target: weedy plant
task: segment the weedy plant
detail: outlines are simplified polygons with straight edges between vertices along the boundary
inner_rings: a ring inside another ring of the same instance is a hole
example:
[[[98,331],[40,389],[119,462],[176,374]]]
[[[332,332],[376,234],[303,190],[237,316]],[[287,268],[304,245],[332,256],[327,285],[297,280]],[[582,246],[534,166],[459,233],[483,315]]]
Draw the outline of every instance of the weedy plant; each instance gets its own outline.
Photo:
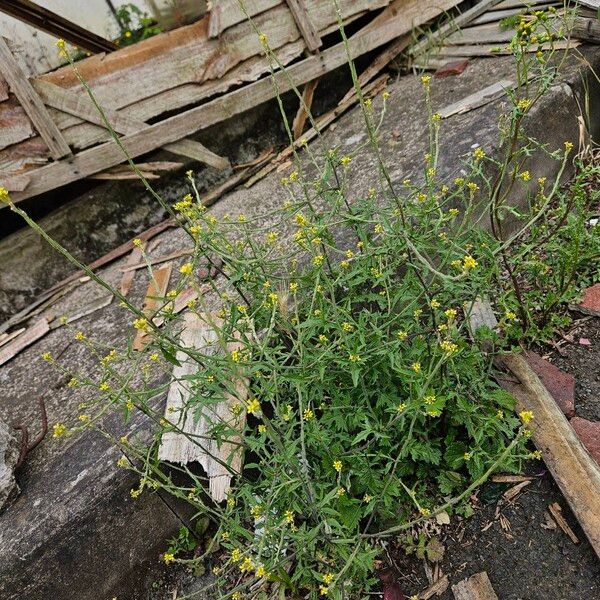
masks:
[[[353,63],[349,62],[371,148],[378,166],[379,184],[361,198],[351,200],[353,156],[334,148],[316,150],[305,144],[297,168],[281,180],[285,202],[268,214],[217,220],[205,207],[189,172],[190,193],[170,208],[195,245],[192,257],[180,267],[181,278],[155,315],[165,322],[161,327],[114,291],[132,317],[134,327],[148,333],[152,342],[139,354],[130,347],[108,348],[78,332],[76,337],[98,356],[99,374],[71,373],[73,386],[97,389],[96,399],[82,406],[81,427],[101,427],[106,411],[142,412],[155,424],[150,442],[130,436],[115,440],[127,455],[119,463],[141,477],[133,496],[162,489],[192,504],[205,529],[207,515],[214,523],[192,557],[190,536],[182,531],[163,556],[166,562],[210,565],[215,577],[213,595],[223,598],[319,597],[362,598],[377,586],[373,564],[386,537],[405,531],[441,512],[469,514],[469,494],[496,470],[519,472],[524,459],[540,456],[526,449],[531,413],[514,414],[514,400],[493,381],[492,356],[524,337],[538,339],[557,324],[551,315],[559,302],[575,292],[573,284],[599,250],[599,231],[585,225],[590,199],[583,182],[599,172],[594,163],[578,163],[579,175],[564,189],[559,179],[571,159],[572,141],[557,150],[540,146],[523,128],[529,113],[557,77],[559,57],[551,49],[557,36],[548,11],[524,15],[512,44],[519,84],[512,92],[500,128],[500,150],[490,156],[480,147],[464,158],[464,175],[451,182],[440,181],[437,171],[441,119],[431,108],[429,75],[421,77],[431,145],[418,180],[393,183],[384,163],[379,138],[391,95],[385,91],[377,102],[362,96]],[[244,381],[247,397],[230,408],[234,416],[247,415],[242,432],[230,427],[231,419],[215,420],[210,436],[222,442],[231,441],[245,454],[244,466],[222,506],[206,499],[206,478],[186,466],[161,464],[156,452],[165,432],[178,431],[203,448],[207,442],[181,431],[182,414],[163,415],[156,402],[172,382],[169,370],[179,351],[198,362],[198,372],[185,378],[192,395],[184,411],[207,416],[216,403],[240,392],[236,382]],[[235,340],[239,347],[228,353],[207,353],[177,344],[180,317],[173,310],[175,299],[187,288],[203,291],[186,309],[207,316],[217,303],[219,320],[212,320],[222,347]],[[468,335],[470,304],[492,291],[500,323],[498,330]],[[540,151],[554,159],[559,167],[555,181],[547,181],[526,170],[526,159]],[[209,294],[197,276],[199,265],[223,264]],[[274,69],[279,66],[265,36],[258,33]],[[517,210],[509,202],[516,189],[527,202]],[[78,430],[55,423],[55,436]],[[482,351],[482,338],[493,341],[494,352]],[[549,51],[529,52],[531,44],[543,44]],[[504,233],[508,215],[518,226]],[[78,264],[68,252],[46,236],[51,244]],[[11,207],[41,231],[19,207]],[[110,286],[88,270],[101,285]]]

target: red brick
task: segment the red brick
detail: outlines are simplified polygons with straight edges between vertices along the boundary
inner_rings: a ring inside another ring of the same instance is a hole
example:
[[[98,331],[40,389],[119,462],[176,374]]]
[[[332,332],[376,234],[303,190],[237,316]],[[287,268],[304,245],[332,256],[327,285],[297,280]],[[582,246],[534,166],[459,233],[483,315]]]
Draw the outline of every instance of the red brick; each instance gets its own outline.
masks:
[[[590,454],[600,466],[600,421],[591,421],[578,417],[573,417],[570,422],[579,438]]]
[[[449,62],[440,67],[434,74],[434,78],[443,78],[448,76],[459,75],[465,70],[469,62],[470,61],[467,59]]]
[[[599,316],[600,316],[600,282],[584,290],[582,301],[578,306],[585,312]]]
[[[524,355],[528,363],[538,376],[543,384],[551,394],[562,411],[569,418],[575,415],[575,411],[574,403],[575,397],[575,380],[573,376],[563,371],[534,352],[527,351]]]

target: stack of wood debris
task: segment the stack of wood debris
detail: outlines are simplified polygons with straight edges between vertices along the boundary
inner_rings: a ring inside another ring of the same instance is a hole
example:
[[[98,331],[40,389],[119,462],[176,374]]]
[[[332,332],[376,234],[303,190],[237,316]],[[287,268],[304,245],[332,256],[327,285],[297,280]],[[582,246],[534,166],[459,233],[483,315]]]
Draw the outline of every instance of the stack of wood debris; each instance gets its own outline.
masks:
[[[244,15],[237,0],[215,0],[209,13],[198,22],[113,52],[94,55],[77,63],[78,74],[88,83],[111,125],[133,158],[161,148],[223,170],[230,162],[186,137],[273,98],[276,94],[270,75],[275,55],[278,64],[288,66],[288,77],[278,68],[276,78],[280,93],[291,89],[290,81],[301,87],[307,84],[306,96],[317,78],[347,62],[346,49],[338,38],[328,45],[324,38],[339,29],[335,5],[327,0],[259,0],[248,4]],[[123,170],[110,171],[125,161],[122,149],[112,140],[103,118],[90,100],[77,74],[69,65],[50,73],[28,80],[18,61],[18,51],[0,36],[0,122],[4,125],[0,133],[0,185],[9,189],[15,202],[102,172],[122,177]],[[399,38],[457,5],[459,0],[443,0],[425,8],[418,0],[358,0],[341,2],[341,20],[346,25],[362,17],[364,25],[349,41],[354,58]],[[156,169],[156,163],[145,168],[149,173]]]
[[[553,8],[558,29],[563,29],[565,39],[553,43],[551,47],[557,50],[575,47],[582,41],[597,43],[600,41],[600,22],[599,18],[600,0],[582,0],[570,3],[558,0],[484,0],[471,9],[454,19],[447,27],[437,31],[431,37],[415,45],[410,52],[413,57],[413,66],[422,69],[438,69],[450,62],[460,63],[474,57],[490,57],[511,54],[509,43],[516,34],[515,28],[521,15],[529,14],[533,11]],[[550,49],[550,43],[529,46],[526,51],[533,52]]]

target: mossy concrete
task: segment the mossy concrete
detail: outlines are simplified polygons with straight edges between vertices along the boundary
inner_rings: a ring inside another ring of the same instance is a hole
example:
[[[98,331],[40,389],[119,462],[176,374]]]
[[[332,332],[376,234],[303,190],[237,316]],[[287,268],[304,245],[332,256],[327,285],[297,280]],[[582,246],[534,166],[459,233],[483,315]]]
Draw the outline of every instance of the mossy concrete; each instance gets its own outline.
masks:
[[[133,475],[117,468],[118,451],[92,430],[62,440],[46,439],[29,457],[17,477],[23,491],[15,504],[0,516],[0,596],[5,600],[47,600],[117,598],[121,600],[142,598],[131,584],[148,564],[156,564],[166,538],[173,535],[186,515],[166,498],[150,491],[133,501],[128,491],[136,483]],[[71,389],[41,357],[42,352],[52,352],[66,368],[93,371],[95,363],[83,345],[75,342],[65,328],[58,328],[0,368],[0,419],[23,422],[34,428],[38,420],[36,397],[44,395],[50,422],[76,423],[79,404],[87,398],[83,389]],[[418,180],[428,143],[421,83],[417,77],[407,75],[390,85],[389,110],[380,134],[385,161],[395,184],[408,176]],[[497,150],[498,120],[505,98],[470,112],[449,118],[442,126],[439,174],[448,179],[460,174],[463,158],[477,143],[490,153]],[[563,83],[552,88],[531,117],[529,126],[553,149],[578,140],[579,90],[577,68],[572,63],[563,76]],[[473,61],[462,75],[433,82],[431,99],[436,110],[511,74],[511,59],[497,58]],[[280,183],[281,173],[273,173],[249,189],[234,190],[210,209],[215,216],[266,213],[281,206],[287,195]],[[132,331],[127,311],[114,304],[78,321],[77,328],[110,346],[123,346]],[[358,108],[341,118],[336,128],[311,147],[315,153],[336,146],[344,153],[353,153],[366,140]],[[365,147],[352,159],[351,201],[377,183],[374,157]],[[78,287],[51,309],[54,314],[68,313],[104,293],[90,281]],[[179,230],[161,233],[156,256],[187,247],[189,243]],[[117,435],[132,427],[145,436],[152,428],[139,414],[127,428],[117,417],[106,417],[106,423]],[[139,307],[148,283],[146,271],[138,270],[130,296]],[[543,175],[551,178],[557,169],[556,161],[540,161],[529,166],[534,178]],[[113,284],[120,282],[125,257],[102,270],[100,275]],[[37,270],[25,257],[11,268]],[[291,225],[282,227],[281,238],[288,245],[293,229]],[[206,296],[208,306],[216,306],[214,297]],[[374,102],[375,111],[380,108],[380,98]],[[11,258],[7,248],[2,255]],[[157,407],[165,400],[158,397]]]

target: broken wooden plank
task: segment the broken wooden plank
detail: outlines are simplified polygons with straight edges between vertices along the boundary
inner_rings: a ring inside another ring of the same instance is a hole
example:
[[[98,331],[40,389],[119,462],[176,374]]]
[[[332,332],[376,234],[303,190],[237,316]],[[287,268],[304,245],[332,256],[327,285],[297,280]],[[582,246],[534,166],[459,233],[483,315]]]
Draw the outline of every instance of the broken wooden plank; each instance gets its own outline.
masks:
[[[0,334],[0,346],[2,346],[6,344],[15,338],[27,329],[23,327],[9,333],[4,333]]]
[[[486,24],[464,28],[450,35],[444,39],[444,45],[494,44],[510,42],[516,33],[515,29],[501,29],[498,23],[489,23]]]
[[[596,18],[575,17],[569,25],[569,32],[572,37],[590,42],[596,43],[600,43],[600,21]]]
[[[322,41],[310,18],[309,14],[302,0],[285,0],[286,3],[306,44],[307,48],[310,52],[314,52],[322,46]]]
[[[48,322],[45,318],[40,318],[37,322],[0,349],[0,366],[6,363],[18,354],[24,349],[35,342],[46,334],[50,330]]]
[[[480,44],[478,45],[442,46],[434,53],[433,58],[451,58],[455,59],[472,57],[477,56],[481,57],[510,56],[514,53],[508,45]],[[547,52],[577,48],[580,44],[579,40],[573,39],[561,40],[555,42],[538,45],[530,45],[523,48],[523,52],[530,53],[539,51]]]
[[[138,260],[137,262],[130,262],[133,257],[133,253],[125,266],[121,270],[125,273],[149,267],[147,265],[153,266],[184,256],[188,256],[194,253],[194,248],[188,248],[170,253],[156,258],[148,259],[148,262]],[[141,251],[140,256],[141,258]]]
[[[560,506],[556,501],[548,506],[549,511],[556,522],[561,529],[571,540],[575,544],[579,544],[579,539],[568,524],[562,514],[562,510]]]
[[[143,130],[123,137],[120,141],[127,149],[131,157],[136,157],[238,114],[289,90],[293,85],[299,86],[336,68],[347,62],[346,44],[342,42],[323,51],[317,56],[311,56],[287,68],[285,72],[278,71],[272,77],[257,81],[197,107],[164,120]],[[81,152],[68,162],[62,161],[30,172],[31,181],[25,192],[13,194],[13,201],[18,202],[22,200],[104,170],[123,161],[122,151],[115,142],[108,142],[100,146]],[[401,4],[390,17],[376,26],[358,32],[348,39],[348,49],[351,58],[355,58],[396,38],[438,15],[455,4],[455,0],[445,0],[425,7],[417,0],[410,0]]]
[[[438,29],[432,34],[415,44],[409,49],[409,53],[413,56],[417,56],[429,49],[433,46],[442,42],[447,36],[464,27],[473,20],[496,5],[502,0],[482,0],[470,9],[459,15],[453,18],[446,24]]]
[[[58,128],[50,116],[46,108],[8,47],[2,36],[0,36],[0,71],[23,108],[48,147],[52,158],[57,159],[71,155],[71,151]]]
[[[487,573],[483,571],[463,580],[452,586],[452,590],[455,600],[499,600],[488,577]]]
[[[172,269],[172,264],[168,263],[153,272],[153,277],[149,284],[145,297],[142,309],[143,313],[148,320],[152,319],[157,311],[164,304]],[[133,343],[133,349],[140,352],[146,346],[151,336],[143,330],[137,330]]]
[[[125,298],[128,294],[135,278],[135,271],[127,271],[127,267],[139,263],[142,257],[144,248],[146,244],[144,242],[139,246],[135,246],[127,259],[124,271],[119,287],[120,292]]]
[[[298,139],[301,136],[311,109],[315,91],[319,80],[316,79],[305,84],[301,97],[300,104],[298,111],[292,123],[292,131],[294,140]]]
[[[490,85],[468,96],[437,111],[441,118],[445,119],[455,115],[465,113],[485,105],[503,96],[516,85],[514,81],[505,79]]]
[[[434,582],[427,588],[416,595],[419,600],[428,600],[433,597],[442,595],[446,591],[449,586],[449,579],[447,575],[444,575],[438,579]]]
[[[194,380],[193,375],[197,375],[202,366],[183,351],[178,350],[176,357],[180,364],[173,368],[173,382],[169,389],[164,417],[181,431],[168,431],[163,434],[158,453],[159,460],[185,464],[196,460],[202,465],[209,479],[209,493],[217,503],[226,500],[232,477],[241,472],[242,458],[242,434],[246,418],[245,404],[248,396],[248,382],[240,376],[232,382],[229,390],[225,391],[219,401],[202,404],[189,402],[194,397],[198,398],[198,385],[203,379]],[[223,344],[217,330],[224,322],[215,315],[186,312],[179,341],[181,346],[205,355],[224,354],[238,350],[243,346],[238,342]],[[221,433],[218,441],[212,430],[224,425],[230,430]],[[240,411],[233,410],[234,405],[239,405]]]
[[[47,81],[40,79],[33,82],[34,87],[44,102],[49,106],[78,117],[98,126],[106,129],[106,124],[104,118],[96,108],[86,92],[78,94]],[[222,170],[230,166],[229,160],[214,153],[197,141],[187,139],[183,139],[163,146],[164,149],[176,154],[182,155],[207,164],[217,169]],[[125,134],[134,133],[149,127],[147,123],[124,115],[115,110],[108,108],[102,107],[104,115],[116,133]]]
[[[600,467],[590,456],[559,407],[524,358],[516,354],[507,354],[497,359],[498,363],[509,369],[512,374],[518,378],[520,384],[501,381],[502,386],[516,398],[518,411],[531,411],[535,417],[528,426],[532,433],[533,441],[541,452],[543,459],[598,556],[600,556]]]

